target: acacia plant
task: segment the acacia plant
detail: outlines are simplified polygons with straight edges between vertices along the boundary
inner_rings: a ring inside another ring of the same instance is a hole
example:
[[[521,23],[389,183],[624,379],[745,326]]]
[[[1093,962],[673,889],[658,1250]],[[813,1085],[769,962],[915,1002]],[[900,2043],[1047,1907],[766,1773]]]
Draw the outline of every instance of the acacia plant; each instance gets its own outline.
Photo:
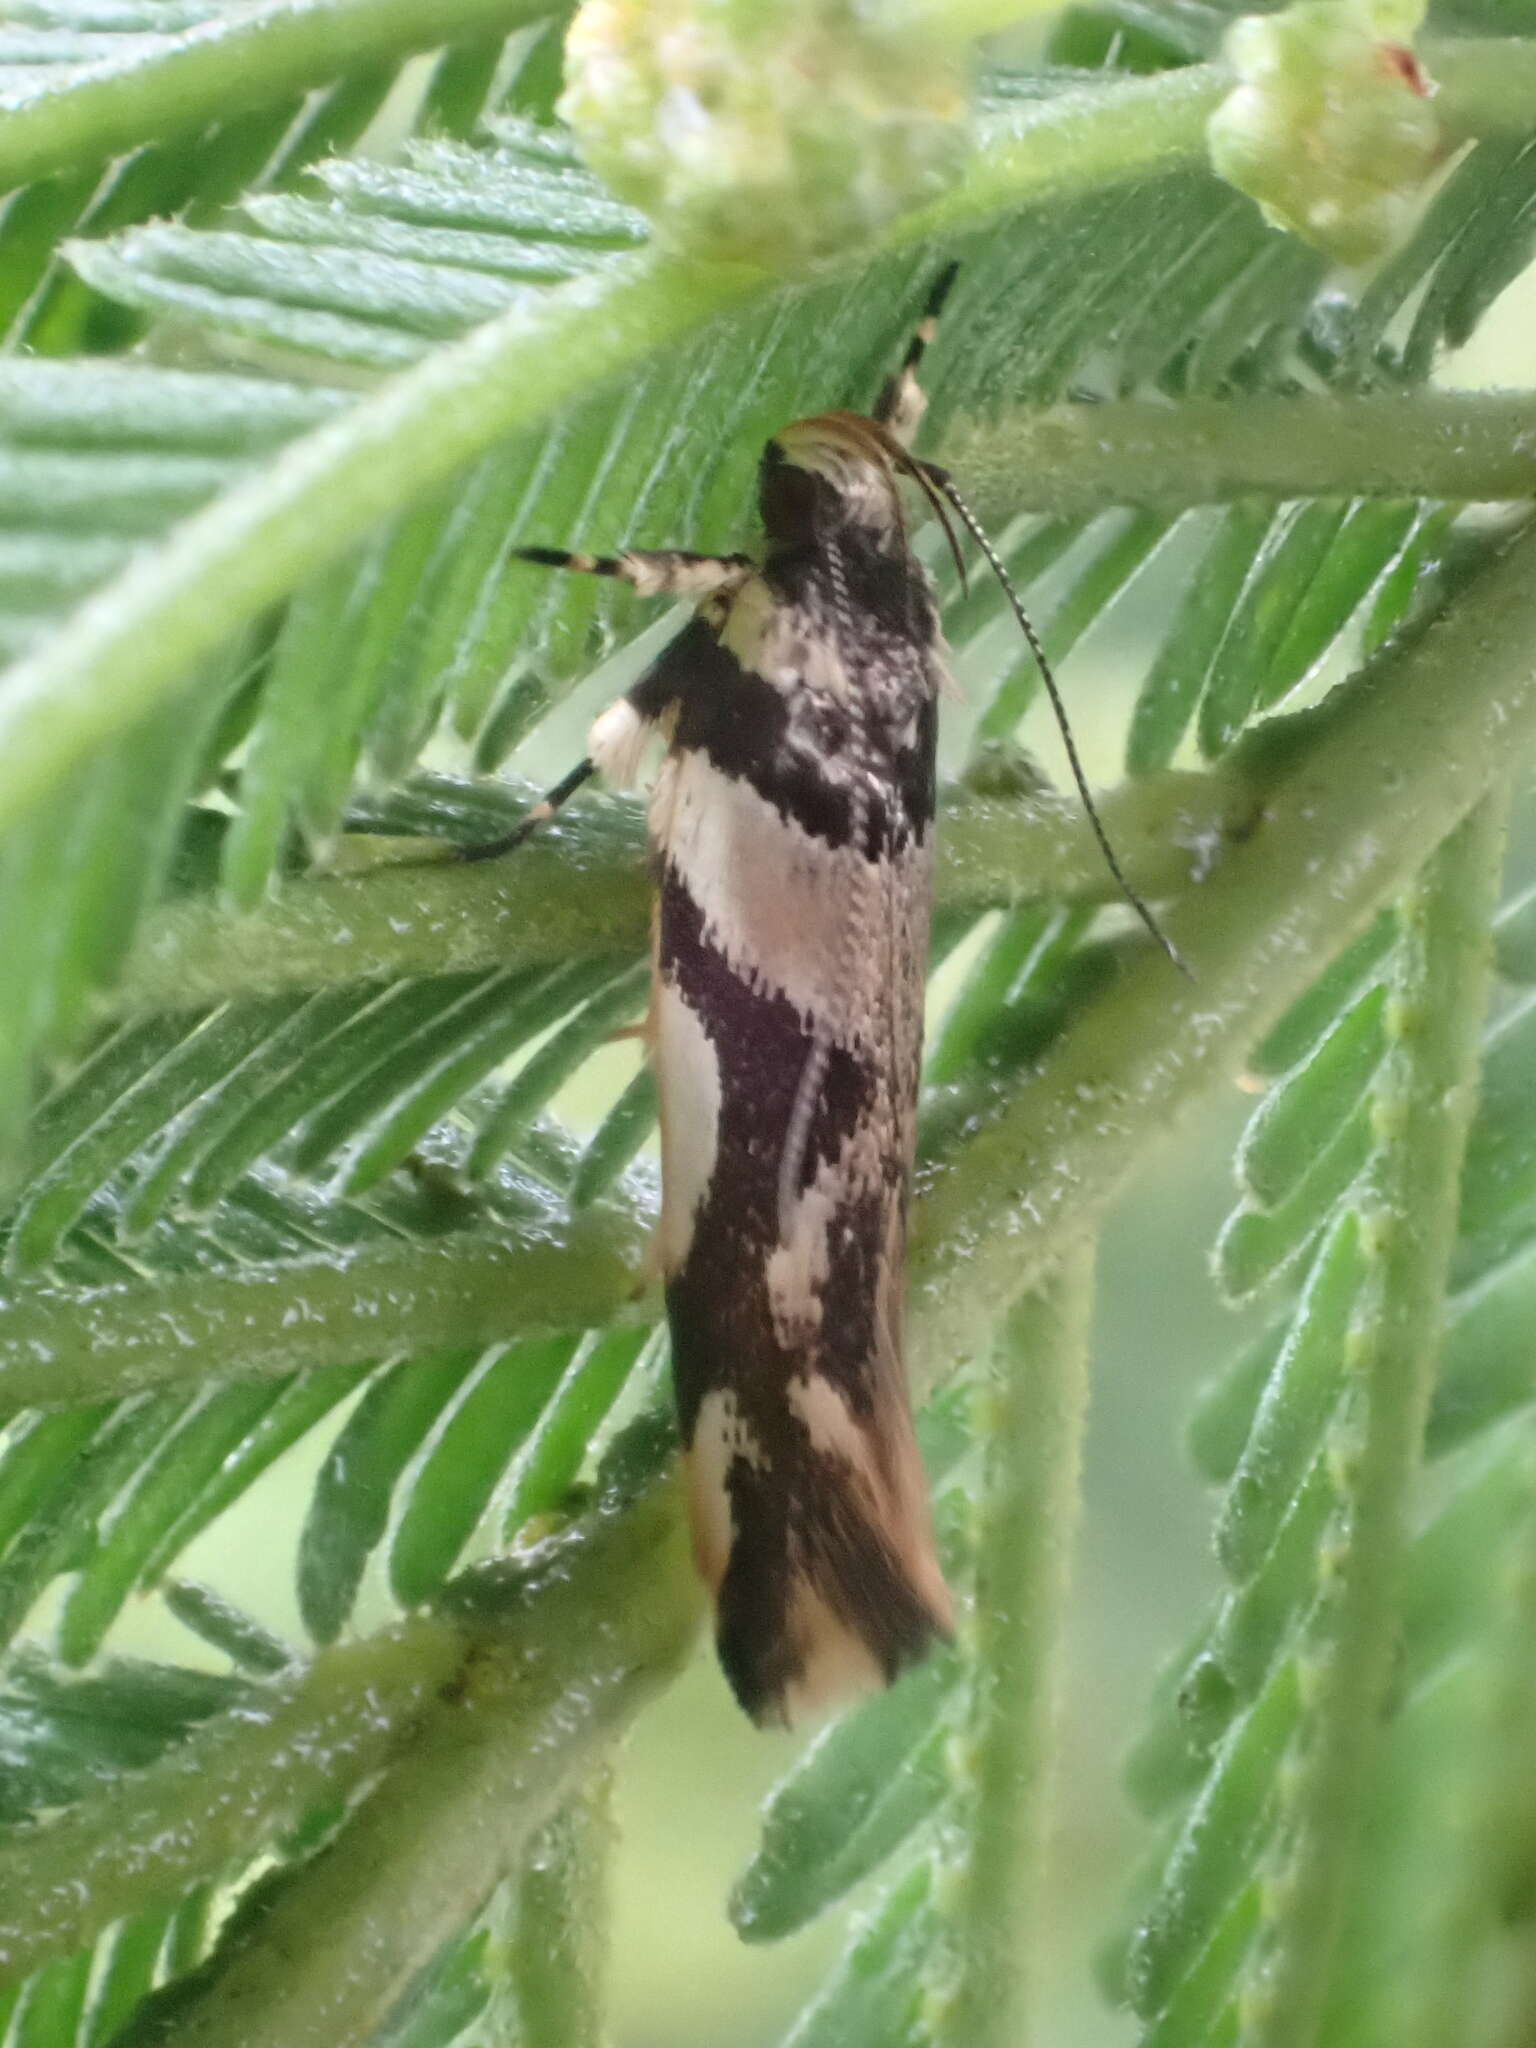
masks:
[[[1149,1846],[1103,1954],[1119,2032],[1165,2048],[1408,2048],[1530,2039],[1536,1806],[1536,1350],[1536,897],[1500,898],[1504,810],[1536,732],[1536,394],[1437,389],[1436,369],[1525,266],[1536,237],[1536,14],[1528,0],[1441,0],[1422,32],[1315,0],[1275,22],[1279,102],[1226,97],[1253,43],[1212,0],[1080,0],[1043,29],[1032,69],[963,45],[1022,11],[1005,0],[892,4],[877,67],[841,7],[694,8],[710,36],[742,37],[750,161],[780,144],[793,206],[741,201],[728,151],[679,193],[655,105],[575,95],[593,156],[661,225],[598,180],[555,115],[565,18],[548,0],[12,0],[0,33],[0,654],[0,1129],[6,1158],[0,1438],[0,2023],[14,2048],[587,2045],[600,2039],[606,1760],[688,1652],[700,1619],[674,1495],[657,1299],[634,1286],[654,1204],[651,1083],[610,1041],[644,1006],[646,890],[638,805],[596,796],[509,863],[440,857],[505,825],[561,750],[540,726],[598,663],[612,688],[674,627],[610,589],[510,568],[515,543],[739,545],[764,436],[804,410],[867,402],[941,260],[963,265],[932,367],[927,449],[964,477],[1059,662],[1146,572],[1161,593],[1105,821],[1191,970],[1181,981],[1119,905],[1081,815],[1013,742],[1038,680],[993,588],[932,557],[970,704],[943,798],[934,954],[950,963],[933,1023],[910,1285],[912,1363],[944,1544],[972,1604],[957,1647],[822,1733],[775,1797],[732,1911],[751,1939],[796,1928],[878,1870],[874,1901],[792,2037],[800,2048],[1026,2041],[1059,1629],[1076,1492],[1094,1236],[1105,1207],[1181,1110],[1244,1071],[1266,1082],[1237,1156],[1241,1196],[1214,1254],[1225,1291],[1268,1303],[1269,1328],[1212,1383],[1190,1431],[1226,1583],[1157,1688],[1128,1776]],[[303,1438],[329,1446],[291,1544],[305,1642],[282,1641],[248,1611],[246,1586],[186,1578],[181,1556]],[[846,176],[843,60],[859,88],[914,97],[919,135]],[[143,1662],[114,1644],[130,1599],[184,1623],[185,1664]],[[772,50],[820,36],[812,75]]]

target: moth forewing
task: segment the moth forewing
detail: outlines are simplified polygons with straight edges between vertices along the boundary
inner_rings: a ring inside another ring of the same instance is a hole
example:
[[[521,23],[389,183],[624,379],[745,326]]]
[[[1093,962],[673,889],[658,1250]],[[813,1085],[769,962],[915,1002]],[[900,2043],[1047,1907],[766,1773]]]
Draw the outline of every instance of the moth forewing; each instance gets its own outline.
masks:
[[[957,518],[996,574],[1038,664],[1094,834],[1126,899],[1176,966],[1184,963],[1121,869],[1092,799],[1055,679],[1002,560],[947,472],[908,453],[925,404],[917,373],[956,270],[941,274],[904,357],[869,416],[835,410],[786,425],[766,444],[759,473],[763,558],[635,551],[607,558],[524,548],[523,560],[627,579],[641,594],[691,596],[697,614],[630,691],[593,724],[589,755],[513,834],[476,855],[509,849],[594,771],[631,780],[654,733],[666,744],[649,811],[657,884],[649,1037],[660,1102],[663,1195],[657,1256],[664,1273],[696,1559],[715,1599],[720,1657],[740,1701],[756,1719],[788,1721],[859,1685],[890,1680],[952,1626],[907,1399],[902,1340],[904,1267],[920,1061],[935,797],[936,694],[949,683],[931,586],[908,544],[900,482],[911,480],[940,521],[964,582]]]
[[[949,1626],[949,1604],[932,1550],[925,1490],[908,1414],[901,1349],[903,1267],[919,1061],[933,806],[934,697],[941,671],[936,619],[922,574],[888,519],[827,522],[843,499],[821,506],[818,541],[776,540],[771,501],[767,558],[735,586],[721,616],[696,619],[629,696],[630,722],[606,713],[594,752],[622,727],[628,753],[637,727],[664,725],[668,743],[649,811],[658,871],[651,1051],[659,1086],[664,1192],[660,1239],[696,1557],[717,1604],[720,1653],[740,1700],[756,1718],[788,1720],[856,1685],[888,1680]],[[865,478],[854,502],[873,504]]]
[[[952,1626],[907,1399],[902,1337],[905,1253],[920,1060],[935,790],[936,696],[945,676],[937,616],[926,574],[909,549],[899,473],[916,473],[903,445],[920,414],[921,330],[872,418],[834,412],[791,424],[767,444],[761,469],[762,560],[667,554],[573,557],[531,549],[530,558],[693,597],[697,614],[625,697],[598,717],[590,738],[591,764],[616,781],[634,777],[650,735],[666,744],[648,812],[657,879],[653,988],[647,1030],[660,1101],[663,1198],[657,1249],[666,1291],[695,1556],[715,1601],[721,1660],[741,1703],[757,1720],[789,1721],[860,1686],[888,1681]]]

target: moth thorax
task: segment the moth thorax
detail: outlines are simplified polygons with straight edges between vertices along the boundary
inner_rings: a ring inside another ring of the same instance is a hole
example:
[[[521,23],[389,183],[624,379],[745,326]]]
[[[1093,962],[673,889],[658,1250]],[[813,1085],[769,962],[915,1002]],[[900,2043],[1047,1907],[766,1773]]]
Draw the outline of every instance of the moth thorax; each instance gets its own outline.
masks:
[[[841,419],[816,418],[793,423],[766,444],[760,472],[760,511],[768,540],[776,544],[795,546],[819,544],[834,530],[854,528],[882,542],[901,529],[898,484],[890,463],[878,443],[849,431]]]

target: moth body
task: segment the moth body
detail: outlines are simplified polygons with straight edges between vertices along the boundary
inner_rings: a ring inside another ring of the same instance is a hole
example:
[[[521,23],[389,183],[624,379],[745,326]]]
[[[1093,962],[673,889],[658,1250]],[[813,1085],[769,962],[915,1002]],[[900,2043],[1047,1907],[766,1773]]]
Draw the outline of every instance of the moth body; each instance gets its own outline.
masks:
[[[933,592],[908,543],[900,483],[909,478],[936,513],[964,582],[956,520],[984,554],[1035,657],[1095,839],[1127,902],[1176,967],[1189,970],[1118,862],[1093,801],[1056,681],[1002,559],[946,471],[907,452],[925,406],[917,372],[955,273],[941,273],[903,359],[869,416],[837,410],[789,424],[768,442],[759,471],[763,555],[708,556],[673,550],[594,556],[541,547],[518,549],[523,561],[628,580],[641,594],[691,597],[697,612],[634,688],[594,722],[587,757],[502,841],[468,850],[472,859],[512,850],[596,770],[618,783],[634,780],[653,734],[666,745],[648,813],[656,877],[650,1043],[660,1105],[663,1193],[657,1252],[665,1282],[695,1556],[715,1601],[720,1659],[742,1705],[759,1721],[789,1721],[861,1686],[889,1681],[952,1627],[908,1405],[903,1356],[903,1282],[919,1076],[935,798],[936,698],[948,679]]]
[[[952,1626],[906,1394],[902,1331],[905,1252],[919,1075],[935,797],[936,697],[946,677],[937,613],[926,574],[909,548],[898,475],[922,404],[914,373],[921,337],[872,418],[833,412],[786,426],[764,450],[758,495],[765,540],[760,559],[656,553],[574,558],[534,549],[530,556],[693,598],[696,615],[590,734],[590,763],[615,782],[634,779],[652,735],[665,744],[648,811],[656,879],[653,992],[647,1031],[660,1102],[663,1198],[657,1250],[665,1284],[695,1557],[715,1603],[720,1660],[742,1705],[758,1721],[791,1721],[854,1689],[891,1680]]]
[[[888,1680],[950,1627],[950,1605],[932,1549],[925,1485],[910,1424],[901,1343],[905,1244],[919,1066],[934,804],[935,701],[943,670],[937,619],[926,577],[907,547],[888,470],[845,448],[830,426],[829,477],[771,443],[762,468],[766,557],[707,595],[696,617],[593,735],[592,755],[610,771],[634,764],[640,738],[659,728],[669,740],[649,809],[658,882],[651,1040],[661,1106],[663,1215],[659,1234],[696,1557],[716,1603],[721,1659],[742,1704],[755,1718],[790,1720],[852,1688]],[[791,451],[822,455],[813,423],[786,435]]]

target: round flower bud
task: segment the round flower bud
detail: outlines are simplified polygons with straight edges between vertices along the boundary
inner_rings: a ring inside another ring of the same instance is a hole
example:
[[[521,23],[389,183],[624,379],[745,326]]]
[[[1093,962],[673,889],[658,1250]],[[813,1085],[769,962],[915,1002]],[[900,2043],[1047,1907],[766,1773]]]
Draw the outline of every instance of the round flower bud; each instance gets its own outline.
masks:
[[[1258,201],[1266,216],[1344,263],[1359,264],[1378,257],[1400,236],[1413,211],[1422,182],[1440,154],[1440,138],[1427,83],[1406,41],[1422,11],[1421,0],[1379,0],[1377,5],[1351,5],[1348,0],[1299,0],[1279,15],[1243,17],[1230,28],[1223,49],[1240,82],[1210,119],[1208,137],[1214,169],[1226,180]]]
[[[861,241],[898,213],[932,198],[952,180],[964,158],[969,132],[959,52],[909,24],[883,23],[851,0],[787,0],[770,8],[757,0],[584,0],[565,42],[567,87],[559,105],[588,161],[616,192],[649,214],[666,241],[700,255],[789,270]]]

